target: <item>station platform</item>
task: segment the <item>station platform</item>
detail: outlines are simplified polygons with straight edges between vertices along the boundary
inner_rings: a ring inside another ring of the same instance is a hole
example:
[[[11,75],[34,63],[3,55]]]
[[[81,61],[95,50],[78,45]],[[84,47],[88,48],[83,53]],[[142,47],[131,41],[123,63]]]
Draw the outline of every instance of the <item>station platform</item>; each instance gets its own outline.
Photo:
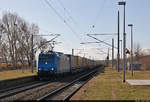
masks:
[[[137,85],[142,86],[150,86],[150,80],[127,80],[127,82],[131,85],[136,85],[139,86]]]

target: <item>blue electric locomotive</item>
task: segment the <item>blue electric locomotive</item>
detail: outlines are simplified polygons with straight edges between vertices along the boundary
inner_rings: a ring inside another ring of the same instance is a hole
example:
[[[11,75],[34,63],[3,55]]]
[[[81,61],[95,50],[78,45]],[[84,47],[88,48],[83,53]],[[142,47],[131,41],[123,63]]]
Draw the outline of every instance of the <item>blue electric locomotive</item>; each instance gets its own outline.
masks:
[[[38,76],[42,76],[53,75],[64,73],[70,72],[69,59],[67,56],[62,53],[57,52],[53,52],[51,53],[41,53],[39,54],[38,67]]]

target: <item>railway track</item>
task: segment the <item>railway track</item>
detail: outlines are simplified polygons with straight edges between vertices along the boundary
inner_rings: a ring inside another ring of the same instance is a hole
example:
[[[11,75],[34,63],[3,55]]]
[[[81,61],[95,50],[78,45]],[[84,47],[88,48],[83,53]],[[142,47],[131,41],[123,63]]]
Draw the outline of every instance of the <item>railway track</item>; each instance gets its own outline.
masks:
[[[97,74],[97,70],[98,69],[94,70],[93,71],[86,74],[71,82],[67,84],[66,85],[59,88],[58,89],[51,92],[37,99],[37,101],[46,100],[61,100],[65,101],[70,99],[75,92],[76,92],[86,83],[96,74]]]
[[[2,93],[0,93],[0,101],[19,100],[57,100],[66,100],[68,99],[78,90],[87,82],[87,79],[91,78],[91,77],[95,72],[96,74],[96,70],[94,71],[89,70],[84,72],[72,75],[68,77],[68,75],[66,78],[62,78],[58,80],[52,81],[53,80],[44,82],[38,81],[37,83],[35,82],[24,85],[26,86],[21,85],[17,87],[12,88],[5,90],[2,91],[2,89],[0,92],[4,92]],[[52,96],[54,97],[49,97],[49,95]],[[56,95],[56,92],[58,94]],[[59,97],[55,97],[57,96],[58,96]],[[52,94],[53,92],[53,96]],[[88,73],[89,72],[91,73]],[[75,81],[72,81],[73,80]],[[63,94],[64,93],[66,94]]]
[[[55,89],[61,86],[65,85],[65,83],[61,83],[57,82],[45,81],[47,82],[43,82],[39,83],[24,87],[18,88],[9,92],[9,91],[2,94],[1,95],[0,101],[20,100],[36,100],[34,99],[40,96],[40,95],[45,94],[46,91],[51,91],[48,89]]]
[[[31,85],[38,82],[39,81],[32,81],[34,82],[30,82],[19,85],[11,87],[5,89],[1,89],[0,92],[0,94],[5,92],[13,90],[19,88],[26,86]]]
[[[0,90],[0,99],[13,95],[24,91],[29,90],[33,88],[35,88],[46,84],[50,82],[46,82],[36,81],[34,82],[33,82],[25,84],[10,88],[2,90]]]

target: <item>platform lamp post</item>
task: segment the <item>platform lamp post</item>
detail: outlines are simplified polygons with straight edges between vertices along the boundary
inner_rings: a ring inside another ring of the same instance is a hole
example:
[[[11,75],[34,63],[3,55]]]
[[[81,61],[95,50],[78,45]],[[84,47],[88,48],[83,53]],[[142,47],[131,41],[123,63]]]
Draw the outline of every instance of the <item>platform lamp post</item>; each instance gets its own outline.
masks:
[[[128,24],[129,27],[131,27],[131,61],[130,66],[132,75],[133,77],[133,24]]]
[[[120,57],[122,61],[122,40],[120,40],[121,49],[120,47],[121,51],[121,55],[120,53],[121,56]]]
[[[31,42],[32,40],[31,45],[32,46],[31,51],[32,55],[31,56],[31,72],[34,73],[34,55],[33,42],[33,33],[31,36]]]
[[[114,39],[112,37],[112,69],[114,66]]]
[[[123,31],[123,66],[124,64],[123,73],[123,82],[125,82],[125,77],[126,63],[126,52],[125,54],[126,46],[126,39],[125,26],[125,8],[126,2],[124,1],[120,1],[122,2],[118,2],[118,5],[123,5],[124,7],[124,15],[123,24],[124,22]]]
[[[117,57],[117,69],[119,73],[120,67],[120,14],[118,10],[118,44]]]

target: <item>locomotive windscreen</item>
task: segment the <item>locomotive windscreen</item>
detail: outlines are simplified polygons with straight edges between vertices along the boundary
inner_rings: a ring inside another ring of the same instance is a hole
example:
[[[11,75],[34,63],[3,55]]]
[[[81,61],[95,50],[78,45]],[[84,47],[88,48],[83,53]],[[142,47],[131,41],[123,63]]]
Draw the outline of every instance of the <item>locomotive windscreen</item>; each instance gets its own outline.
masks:
[[[47,61],[50,62],[54,60],[54,56],[40,56],[39,59],[39,61],[45,61],[43,62]]]

